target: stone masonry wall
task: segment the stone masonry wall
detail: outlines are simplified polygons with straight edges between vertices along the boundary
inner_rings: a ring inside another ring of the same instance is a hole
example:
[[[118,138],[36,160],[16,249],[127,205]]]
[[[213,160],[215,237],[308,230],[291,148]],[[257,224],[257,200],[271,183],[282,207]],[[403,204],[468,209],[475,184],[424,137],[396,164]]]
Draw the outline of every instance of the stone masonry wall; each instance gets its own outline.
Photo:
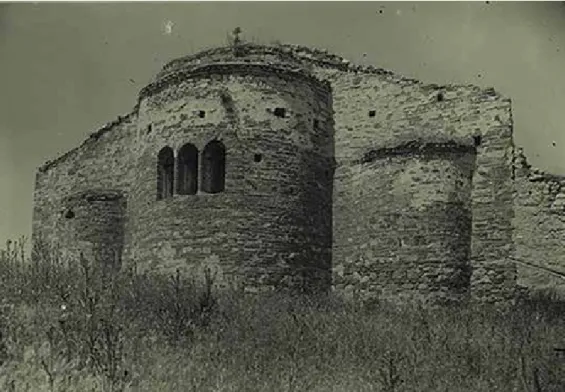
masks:
[[[565,275],[565,254],[564,250],[565,238],[565,177],[552,175],[531,167],[527,162],[521,150],[517,150],[515,156],[515,213],[513,222],[514,228],[515,257],[519,267],[519,284],[526,286],[542,286],[550,281],[549,270]],[[550,282],[549,286],[555,286],[554,282]],[[528,264],[534,267],[542,267],[532,269]]]
[[[108,125],[92,135],[80,146],[66,154],[57,160],[47,163],[37,171],[34,195],[33,228],[33,240],[35,244],[41,243],[49,247],[60,246],[63,239],[75,238],[67,231],[61,232],[61,228],[65,227],[67,219],[64,215],[67,211],[70,196],[95,189],[102,190],[119,190],[123,192],[126,199],[131,177],[131,158],[130,154],[136,130],[134,113]],[[128,230],[124,228],[124,236]],[[84,250],[89,253],[89,248]]]
[[[134,112],[93,134],[84,144],[40,169],[36,179],[33,239],[56,240],[67,197],[91,189],[121,191],[127,204],[123,243],[125,260],[147,270],[169,272],[179,268],[192,274],[208,266],[229,277],[242,273],[251,286],[273,286],[285,276],[303,279],[306,271],[318,271],[327,284],[332,261],[338,290],[344,290],[356,281],[368,293],[399,294],[401,285],[411,297],[438,289],[440,298],[450,289],[457,296],[467,295],[457,281],[469,281],[472,296],[487,302],[512,297],[517,272],[511,258],[521,253],[513,248],[513,229],[529,212],[514,217],[513,201],[512,130],[511,102],[488,88],[428,85],[371,67],[354,66],[336,56],[298,46],[261,47],[249,45],[235,52],[228,48],[211,49],[209,62],[204,53],[170,62],[152,84],[142,90]],[[193,143],[201,153],[207,142],[221,139],[227,150],[225,193],[176,196],[170,199],[156,201],[157,152],[167,145],[177,152],[184,143]],[[459,145],[454,151],[416,152],[364,160],[376,151],[390,151],[413,142],[420,146]],[[385,275],[394,273],[385,268],[382,273],[363,269],[387,259],[409,261],[385,285]],[[432,184],[438,188],[437,200],[423,203]],[[417,252],[424,252],[423,265],[414,265]],[[465,258],[470,258],[471,277],[466,269]],[[285,108],[284,116],[277,117],[275,109]],[[445,235],[447,231],[458,234],[452,238]],[[383,254],[368,252],[371,246]],[[436,174],[449,173],[450,179]]]
[[[471,254],[473,273],[471,284],[474,297],[486,302],[513,297],[516,274],[514,263],[508,258],[512,255],[512,202],[513,186],[511,176],[512,125],[511,102],[494,91],[474,86],[445,86],[429,85],[374,67],[360,67],[326,51],[294,45],[278,45],[267,47],[249,44],[244,49],[254,56],[263,54],[272,61],[286,57],[300,63],[318,77],[331,83],[334,101],[335,129],[335,152],[338,165],[356,159],[370,149],[390,147],[412,140],[439,142],[449,140],[464,144],[478,144],[472,194],[473,213]],[[203,62],[220,60],[230,48],[215,48],[195,55],[174,60],[164,67],[162,75]],[[345,216],[334,208],[334,226],[344,219],[355,220],[355,216]],[[334,236],[334,248],[345,239]]]
[[[276,286],[286,279],[300,278],[314,271],[320,273],[325,285],[329,284],[331,256],[331,204],[333,157],[333,134],[331,99],[328,87],[311,79],[298,79],[292,74],[277,75],[262,68],[248,66],[229,70],[215,69],[186,76],[143,99],[140,105],[139,133],[134,185],[129,202],[129,213],[134,235],[126,250],[128,262],[137,262],[138,269],[168,273],[178,269],[196,277],[206,268],[212,269],[217,279],[226,284],[243,280],[249,289]],[[206,144],[213,140],[220,140],[226,146],[226,176],[225,191],[217,194],[175,195],[172,199],[156,200],[157,153],[162,147],[169,146],[177,153],[185,143],[193,143],[201,153]],[[276,107],[286,110],[283,118],[275,115]]]
[[[412,299],[435,302],[444,302],[465,299],[469,293],[471,232],[471,183],[475,157],[474,148],[454,145],[409,145],[393,149],[381,149],[367,159],[352,165],[340,165],[336,178],[336,198],[335,207],[341,216],[357,216],[355,220],[337,218],[335,236],[343,239],[334,246],[334,285],[348,294],[391,299]]]
[[[65,198],[62,203],[64,207],[62,218],[58,220],[57,233],[61,245],[71,259],[69,261],[78,259],[81,254],[90,262],[110,267],[119,268],[124,244],[126,209],[126,201],[121,192],[104,190],[100,191],[94,190],[89,190]]]
[[[493,301],[512,297],[515,280],[515,265],[509,260],[512,250],[512,181],[511,177],[512,131],[511,102],[488,89],[484,90],[473,86],[440,86],[419,84],[412,81],[398,81],[391,75],[367,73],[355,71],[338,71],[331,67],[317,67],[315,73],[321,79],[328,80],[332,84],[335,118],[335,154],[339,172],[346,172],[352,170],[349,165],[371,149],[394,147],[410,141],[435,142],[455,141],[459,144],[477,147],[471,199],[473,212],[472,223],[471,262],[473,274],[471,280],[472,291],[475,298],[486,301]],[[340,236],[340,225],[348,225],[359,218],[355,211],[345,210],[337,195],[334,199],[334,264],[339,266],[344,260],[338,260],[339,248],[347,244],[348,238]],[[334,181],[336,195],[343,194],[341,188],[357,185],[340,183],[342,175]]]

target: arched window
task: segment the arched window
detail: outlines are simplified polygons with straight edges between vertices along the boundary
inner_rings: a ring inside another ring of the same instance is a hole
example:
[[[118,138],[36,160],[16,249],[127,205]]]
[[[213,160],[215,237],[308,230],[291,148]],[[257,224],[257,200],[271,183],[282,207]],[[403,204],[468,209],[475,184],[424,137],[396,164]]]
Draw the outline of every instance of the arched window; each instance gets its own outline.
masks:
[[[158,164],[157,187],[157,198],[158,200],[169,197],[172,197],[173,193],[174,185],[174,155],[173,150],[169,147],[165,147],[160,150],[158,157]]]
[[[184,144],[179,151],[177,159],[177,193],[183,195],[192,194],[196,194],[198,181],[197,182],[198,166],[198,150],[193,144]]]
[[[207,144],[202,153],[202,191],[209,193],[218,193],[223,191],[225,186],[225,147],[220,141],[214,140]]]

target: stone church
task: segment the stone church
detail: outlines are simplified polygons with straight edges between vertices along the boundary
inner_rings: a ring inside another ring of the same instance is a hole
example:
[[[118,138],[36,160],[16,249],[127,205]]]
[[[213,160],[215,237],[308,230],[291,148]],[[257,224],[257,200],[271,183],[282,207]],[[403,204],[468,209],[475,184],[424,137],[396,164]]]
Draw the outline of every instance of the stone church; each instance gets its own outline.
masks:
[[[565,267],[562,244],[565,225],[563,179],[532,169],[513,142],[512,101],[492,89],[468,85],[440,85],[422,83],[379,68],[358,66],[326,51],[288,44],[258,45],[239,41],[170,61],[141,91],[132,111],[91,134],[82,144],[37,170],[34,199],[33,240],[57,243],[69,258],[82,253],[98,262],[134,265],[138,271],[198,275],[205,269],[214,270],[219,282],[241,285],[249,291],[287,287],[332,289],[343,294],[403,300],[445,301],[473,298],[485,301],[503,301],[514,296],[517,278],[517,260]]]

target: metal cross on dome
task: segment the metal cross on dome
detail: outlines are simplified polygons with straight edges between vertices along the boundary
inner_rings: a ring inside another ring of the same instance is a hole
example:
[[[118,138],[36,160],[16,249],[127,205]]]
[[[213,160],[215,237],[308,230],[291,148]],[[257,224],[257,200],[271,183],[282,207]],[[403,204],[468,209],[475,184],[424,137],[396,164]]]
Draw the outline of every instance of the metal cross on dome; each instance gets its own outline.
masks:
[[[232,31],[234,44],[237,44],[241,42],[240,34],[242,33],[242,29],[239,27],[237,27]]]

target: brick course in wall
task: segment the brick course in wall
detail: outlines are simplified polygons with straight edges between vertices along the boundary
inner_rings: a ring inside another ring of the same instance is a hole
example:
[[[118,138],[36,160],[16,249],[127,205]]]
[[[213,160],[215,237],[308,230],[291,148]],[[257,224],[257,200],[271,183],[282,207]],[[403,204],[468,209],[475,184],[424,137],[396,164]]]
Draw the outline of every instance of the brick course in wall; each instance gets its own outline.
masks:
[[[247,44],[214,49],[171,61],[141,93],[132,112],[97,131],[79,147],[39,168],[36,181],[34,215],[34,237],[56,242],[62,229],[89,232],[85,226],[68,226],[62,213],[73,196],[92,190],[108,195],[120,191],[120,203],[105,202],[86,215],[99,216],[96,230],[122,231],[123,262],[143,270],[169,273],[177,269],[197,277],[204,268],[212,268],[224,283],[237,282],[253,290],[297,283],[334,289],[345,294],[439,302],[472,298],[487,301],[511,300],[516,282],[515,257],[550,257],[540,246],[520,239],[536,206],[530,206],[536,196],[525,196],[526,189],[538,189],[516,169],[510,100],[492,90],[471,86],[441,86],[426,84],[373,67],[359,67],[327,52],[294,45],[263,46]],[[181,147],[189,142],[201,152],[213,139],[222,142],[226,150],[224,192],[212,194],[202,192],[157,200],[157,156],[162,147],[171,147],[176,157]],[[554,184],[544,194],[543,215],[554,211],[561,187]],[[105,210],[113,216],[123,210],[122,221],[101,218]],[[561,214],[552,212],[552,226],[562,226]],[[88,240],[97,243],[108,243],[100,233]],[[557,230],[547,244],[556,244],[561,234]],[[557,245],[552,245],[550,253],[557,255]]]

